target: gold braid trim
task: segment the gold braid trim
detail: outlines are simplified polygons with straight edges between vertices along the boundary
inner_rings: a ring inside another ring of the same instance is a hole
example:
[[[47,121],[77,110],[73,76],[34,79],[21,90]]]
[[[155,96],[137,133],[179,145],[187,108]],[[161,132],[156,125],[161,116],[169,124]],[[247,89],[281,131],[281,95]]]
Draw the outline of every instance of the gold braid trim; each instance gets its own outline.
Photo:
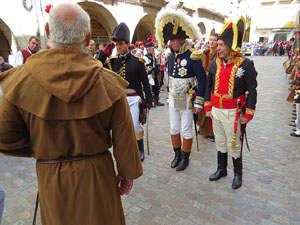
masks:
[[[209,106],[211,106],[211,102],[209,101],[205,101],[204,106],[204,107]]]
[[[246,108],[246,109],[245,113],[250,115],[254,115],[255,111],[256,110],[252,109]]]
[[[240,65],[245,61],[245,57],[241,56],[236,56],[237,52],[231,51],[230,56],[228,60],[227,64],[231,64],[234,63],[234,65],[232,68],[228,85],[228,94],[220,94],[218,93],[218,89],[220,81],[220,74],[222,63],[222,61],[218,56],[216,60],[217,68],[215,76],[215,84],[214,95],[218,96],[219,97],[232,99],[233,98],[233,94],[235,79],[236,73]]]

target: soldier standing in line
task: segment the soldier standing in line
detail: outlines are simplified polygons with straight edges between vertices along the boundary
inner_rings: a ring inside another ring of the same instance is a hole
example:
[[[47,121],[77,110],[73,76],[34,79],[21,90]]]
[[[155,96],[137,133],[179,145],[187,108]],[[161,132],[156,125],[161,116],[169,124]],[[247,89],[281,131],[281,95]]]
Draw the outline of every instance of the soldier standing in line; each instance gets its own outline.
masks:
[[[156,17],[156,36],[162,49],[170,40],[171,53],[168,59],[169,99],[170,132],[173,148],[175,153],[175,157],[171,164],[172,169],[176,167],[176,171],[182,171],[189,165],[189,157],[191,152],[193,139],[192,129],[193,123],[193,112],[196,114],[202,110],[204,102],[204,98],[206,79],[205,71],[202,65],[200,52],[195,51],[190,47],[189,42],[185,39],[190,38],[196,40],[200,40],[201,36],[199,29],[194,23],[191,17],[190,17],[182,10],[168,7],[161,10]],[[181,139],[180,128],[181,128],[183,138],[183,142],[181,146]]]
[[[129,29],[125,23],[121,23],[114,29],[113,36],[113,41],[116,43],[116,47],[118,55],[114,57],[112,57],[105,63],[106,59],[111,53],[115,45],[112,43],[108,44],[101,53],[98,60],[101,60],[104,66],[117,73],[124,79],[129,83],[129,84],[126,90],[127,98],[130,108],[134,125],[135,132],[141,160],[142,162],[144,159],[144,147],[143,136],[144,132],[140,122],[140,108],[142,101],[144,104],[150,111],[152,104],[152,96],[150,88],[149,82],[144,64],[145,62],[143,58],[139,58],[131,54],[129,50],[130,44],[129,40],[130,36]],[[145,93],[145,98],[143,93],[143,92]]]
[[[149,36],[145,42],[144,45],[146,49],[147,53],[143,58],[145,61],[145,65],[147,72],[150,84],[152,85],[152,90],[154,98],[154,105],[153,107],[159,106],[163,106],[164,104],[160,102],[159,101],[159,94],[160,86],[158,78],[158,74],[160,71],[160,66],[157,62],[157,59],[154,53],[154,46],[153,39],[152,35],[149,35]]]
[[[251,60],[246,58],[240,53],[245,31],[245,20],[242,16],[238,19],[237,24],[231,21],[226,21],[219,35],[217,45],[218,56],[213,62],[210,69],[206,86],[205,105],[206,116],[210,117],[212,120],[217,150],[217,158],[218,164],[217,171],[209,177],[210,182],[218,180],[222,177],[227,176],[227,160],[229,151],[233,161],[234,171],[234,178],[232,184],[232,189],[238,189],[242,184],[242,164],[241,143],[240,139],[241,135],[241,123],[243,127],[253,118],[257,99],[257,90],[256,92],[257,83],[256,79],[257,73]]]

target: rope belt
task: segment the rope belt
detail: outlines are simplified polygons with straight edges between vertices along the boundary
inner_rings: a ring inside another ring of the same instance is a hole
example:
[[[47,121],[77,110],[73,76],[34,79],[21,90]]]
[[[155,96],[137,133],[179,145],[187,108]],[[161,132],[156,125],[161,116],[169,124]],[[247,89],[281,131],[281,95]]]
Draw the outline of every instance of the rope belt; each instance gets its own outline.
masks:
[[[98,153],[91,155],[84,155],[76,156],[62,157],[55,159],[51,160],[43,159],[37,159],[37,163],[48,164],[63,163],[67,162],[78,161],[87,159],[91,158],[98,157],[105,152],[101,152],[103,153]],[[39,195],[37,192],[36,203],[33,218],[33,225],[36,225],[36,218],[38,209],[39,201]]]
[[[76,156],[62,157],[55,159],[51,160],[43,159],[37,159],[37,163],[51,164],[58,163],[70,162],[74,161],[78,161],[86,159],[95,157],[99,157],[102,153],[95,153],[97,154],[89,155],[82,155]]]

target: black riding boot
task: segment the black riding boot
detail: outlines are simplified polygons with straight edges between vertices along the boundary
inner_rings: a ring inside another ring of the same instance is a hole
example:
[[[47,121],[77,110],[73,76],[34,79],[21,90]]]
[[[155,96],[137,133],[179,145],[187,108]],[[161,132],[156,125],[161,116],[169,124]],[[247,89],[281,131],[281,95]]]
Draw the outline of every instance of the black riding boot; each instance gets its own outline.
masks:
[[[184,152],[183,150],[181,159],[176,169],[176,171],[181,171],[185,169],[189,164],[189,160],[190,152]]]
[[[233,162],[234,170],[234,178],[232,183],[232,187],[233,189],[237,189],[241,187],[242,183],[242,158],[238,158],[236,159],[232,158]]]
[[[209,177],[210,182],[211,181],[215,181],[218,180],[222,177],[228,176],[227,175],[227,167],[228,153],[222,153],[219,151],[218,150],[217,156],[218,164],[217,171]]]
[[[144,143],[142,138],[141,140],[137,140],[138,147],[141,161],[143,162],[144,160]]]
[[[182,152],[181,147],[177,148],[173,148],[175,153],[175,156],[172,162],[171,163],[171,168],[173,168],[177,167],[180,161]]]

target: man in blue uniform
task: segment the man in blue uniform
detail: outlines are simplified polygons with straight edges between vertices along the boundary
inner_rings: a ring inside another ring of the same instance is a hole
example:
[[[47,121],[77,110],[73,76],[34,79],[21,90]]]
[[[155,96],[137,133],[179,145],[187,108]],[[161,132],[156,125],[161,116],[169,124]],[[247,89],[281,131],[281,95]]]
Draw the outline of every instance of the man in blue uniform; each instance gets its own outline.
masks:
[[[104,51],[100,53],[99,60],[101,60],[104,66],[117,73],[129,83],[129,85],[126,90],[127,98],[130,108],[134,125],[135,132],[141,160],[142,162],[144,158],[143,129],[139,120],[140,110],[140,106],[143,101],[149,110],[152,105],[152,96],[148,79],[143,59],[132,55],[129,49],[130,44],[129,40],[130,36],[129,29],[125,23],[120,23],[114,30],[113,35],[113,39],[116,44],[116,47],[118,55],[110,58],[107,62],[106,59],[111,53],[114,47],[113,43],[105,47]]]
[[[182,171],[189,165],[189,158],[191,151],[193,139],[192,129],[193,121],[193,112],[196,114],[202,110],[204,102],[204,98],[206,79],[206,75],[201,60],[201,56],[200,52],[194,51],[186,40],[188,38],[200,41],[201,35],[197,26],[189,16],[182,10],[170,8],[163,8],[158,14],[156,18],[156,36],[162,49],[170,40],[171,53],[168,59],[169,100],[170,131],[173,148],[175,153],[175,157],[171,164],[171,168],[176,168],[176,171]],[[180,127],[183,138],[182,143],[181,141]]]

